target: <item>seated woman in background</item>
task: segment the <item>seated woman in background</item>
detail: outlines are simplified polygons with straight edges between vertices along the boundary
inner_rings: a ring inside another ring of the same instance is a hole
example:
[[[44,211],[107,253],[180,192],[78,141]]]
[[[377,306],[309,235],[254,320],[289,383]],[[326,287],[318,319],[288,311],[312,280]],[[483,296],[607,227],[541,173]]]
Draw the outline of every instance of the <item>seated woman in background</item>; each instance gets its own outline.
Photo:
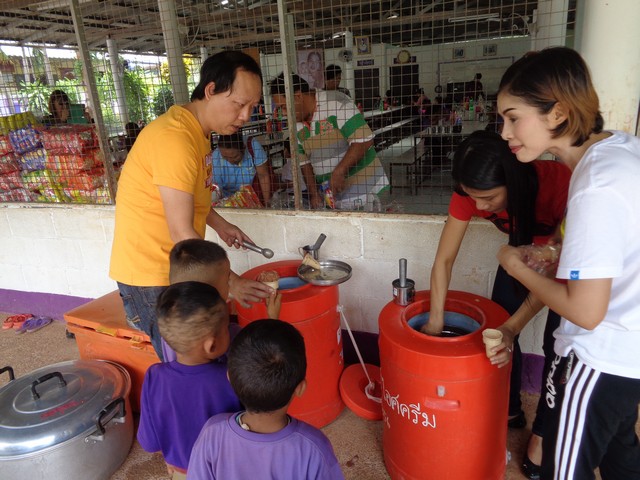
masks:
[[[221,188],[224,198],[232,195],[245,185],[252,185],[257,174],[258,185],[260,192],[256,191],[265,206],[269,206],[271,198],[271,178],[267,155],[262,146],[255,138],[248,139],[246,143],[241,134],[236,134],[219,137],[217,147],[212,154],[213,182]]]
[[[71,116],[70,105],[70,101],[68,96],[63,90],[54,90],[50,95],[48,103],[48,107],[50,114],[44,117],[43,120],[44,125],[50,126],[62,124],[66,124]]]
[[[133,122],[130,122],[125,125],[125,134],[124,141],[125,147],[128,153],[130,151],[141,129],[138,124]]]

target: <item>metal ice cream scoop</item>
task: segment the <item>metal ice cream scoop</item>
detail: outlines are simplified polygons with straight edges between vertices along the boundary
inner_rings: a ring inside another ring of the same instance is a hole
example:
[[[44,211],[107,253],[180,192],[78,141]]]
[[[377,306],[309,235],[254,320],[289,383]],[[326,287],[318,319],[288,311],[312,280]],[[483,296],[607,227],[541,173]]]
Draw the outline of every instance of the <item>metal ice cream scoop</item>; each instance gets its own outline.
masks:
[[[241,244],[244,247],[248,249],[261,254],[266,258],[270,259],[274,256],[274,252],[271,249],[259,247],[252,243],[245,240],[243,240]],[[235,243],[238,243],[237,239]]]

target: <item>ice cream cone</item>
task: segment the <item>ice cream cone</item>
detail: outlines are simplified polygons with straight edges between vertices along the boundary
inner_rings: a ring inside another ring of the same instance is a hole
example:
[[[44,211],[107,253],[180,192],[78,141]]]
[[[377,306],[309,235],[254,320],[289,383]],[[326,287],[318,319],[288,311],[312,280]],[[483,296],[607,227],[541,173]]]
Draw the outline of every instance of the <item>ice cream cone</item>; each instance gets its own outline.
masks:
[[[270,287],[275,290],[278,290],[279,286],[279,281],[277,280],[275,281],[267,281],[261,282],[264,284]]]
[[[490,358],[496,354],[490,350],[501,343],[503,336],[502,332],[496,329],[492,329],[488,328],[482,332],[484,345],[485,343],[487,357]]]

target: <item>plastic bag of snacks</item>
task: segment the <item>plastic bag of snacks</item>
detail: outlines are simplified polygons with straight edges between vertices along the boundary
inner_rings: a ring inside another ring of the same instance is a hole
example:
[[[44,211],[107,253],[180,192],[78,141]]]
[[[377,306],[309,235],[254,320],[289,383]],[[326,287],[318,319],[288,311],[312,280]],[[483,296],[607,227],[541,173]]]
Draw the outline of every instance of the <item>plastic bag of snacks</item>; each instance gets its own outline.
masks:
[[[107,187],[100,187],[93,190],[73,189],[64,187],[63,192],[68,201],[74,203],[108,204],[111,204],[111,198]]]
[[[89,170],[103,165],[103,158],[100,149],[97,148],[88,150],[83,153],[62,153],[48,152],[46,160],[46,167],[51,170],[69,172],[77,172],[83,170]]]
[[[12,172],[0,175],[0,191],[7,191],[15,189],[23,188],[23,183],[21,175],[19,171]]]
[[[0,192],[0,202],[34,202],[37,198],[36,194],[26,189],[22,188],[17,188],[4,192]]]
[[[69,172],[61,171],[55,172],[55,175],[60,184],[64,187],[82,190],[94,190],[100,187],[104,187],[106,184],[105,172],[103,167],[98,167],[90,170],[77,172]]]
[[[13,148],[10,142],[9,137],[8,135],[0,135],[0,156],[3,155],[13,152]]]
[[[322,194],[324,198],[326,208],[335,209],[336,207],[335,199],[329,181],[325,181],[320,185],[320,189]]]
[[[55,184],[54,179],[50,171],[44,169],[42,170],[37,170],[29,172],[21,172],[22,186],[32,191],[37,191],[42,190],[46,188],[50,188]]]
[[[213,204],[213,206],[224,207],[249,208],[264,208],[251,185],[244,185],[234,194],[228,197],[219,200]]]
[[[12,153],[8,153],[0,157],[0,174],[4,174],[21,170],[19,164],[14,154]]]
[[[43,170],[46,165],[47,152],[42,148],[38,148],[38,149],[24,153],[17,158],[23,170],[28,171],[39,170]]]
[[[89,149],[98,147],[97,137],[93,126],[73,125],[66,125],[43,128],[40,132],[40,136],[42,143],[47,151],[59,153],[81,153]]]
[[[9,139],[14,151],[19,154],[21,154],[40,148],[42,145],[40,141],[39,133],[31,126],[28,126],[15,130],[9,132]]]
[[[62,193],[61,188],[57,186],[52,186],[43,188],[37,192],[36,201],[40,202],[53,203],[65,203],[67,200]]]

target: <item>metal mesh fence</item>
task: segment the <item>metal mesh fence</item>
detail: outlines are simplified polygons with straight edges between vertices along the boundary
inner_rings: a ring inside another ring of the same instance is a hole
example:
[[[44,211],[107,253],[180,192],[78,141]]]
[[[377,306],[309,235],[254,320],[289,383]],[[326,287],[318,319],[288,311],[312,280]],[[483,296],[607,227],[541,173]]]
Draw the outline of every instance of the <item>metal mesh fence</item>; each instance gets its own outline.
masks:
[[[502,72],[527,51],[550,45],[572,45],[576,1],[387,1],[373,2],[338,0],[282,1],[257,0],[196,2],[189,0],[53,0],[43,1],[7,0],[0,10],[0,202],[60,202],[113,203],[118,175],[139,130],[175,104],[186,103],[199,79],[199,68],[206,57],[223,49],[242,49],[259,61],[264,79],[262,100],[242,130],[246,145],[239,165],[222,159],[213,176],[212,202],[220,207],[325,208],[402,213],[446,213],[452,189],[451,166],[457,145],[475,129],[498,129],[500,120],[495,113],[495,95]],[[296,74],[293,92],[288,81],[280,99],[271,95],[272,81],[285,70]],[[313,98],[303,112],[288,113],[286,98],[300,94]],[[54,103],[57,98],[67,118],[62,121]],[[64,91],[65,98],[51,97],[54,91]],[[215,149],[219,140],[214,131],[211,144]],[[91,67],[83,69],[84,58],[90,58]]]

